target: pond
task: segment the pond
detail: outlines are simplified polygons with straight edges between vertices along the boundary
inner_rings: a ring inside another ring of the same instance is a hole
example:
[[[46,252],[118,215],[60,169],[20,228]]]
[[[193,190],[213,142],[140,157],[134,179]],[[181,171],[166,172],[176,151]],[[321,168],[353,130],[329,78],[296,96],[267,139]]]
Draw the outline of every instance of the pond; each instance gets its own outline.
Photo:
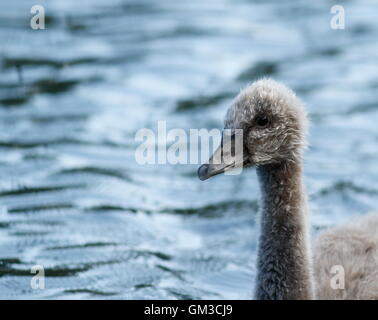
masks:
[[[259,191],[255,171],[251,169],[235,176],[220,176],[202,183],[197,177],[197,165],[138,165],[135,160],[135,133],[142,128],[157,130],[158,121],[165,120],[168,129],[221,128],[224,114],[232,99],[245,85],[263,76],[272,77],[289,85],[306,104],[311,120],[310,145],[305,157],[305,182],[310,200],[312,233],[378,208],[378,24],[375,1],[345,1],[345,30],[334,30],[330,27],[331,11],[329,1],[272,1],[225,0],[159,1],[146,0],[38,1],[45,8],[46,30],[30,29],[30,0],[1,1],[0,9],[0,299],[248,299],[253,297],[258,221]],[[45,271],[45,290],[36,290],[31,287],[31,267],[42,265]]]

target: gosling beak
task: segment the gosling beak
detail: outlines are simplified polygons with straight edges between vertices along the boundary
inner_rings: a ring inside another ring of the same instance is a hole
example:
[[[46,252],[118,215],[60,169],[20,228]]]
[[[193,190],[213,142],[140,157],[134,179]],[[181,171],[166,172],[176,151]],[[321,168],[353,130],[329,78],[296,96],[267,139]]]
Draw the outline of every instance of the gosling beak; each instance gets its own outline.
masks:
[[[199,179],[203,181],[206,180],[211,177],[221,173],[225,172],[229,166],[221,165],[208,164],[204,164],[199,167],[197,172],[198,174]],[[232,166],[231,164],[230,167]]]
[[[221,144],[216,150],[207,163],[200,166],[197,171],[199,179],[203,181],[211,177],[230,170],[236,168],[242,168],[246,158],[243,157],[243,134],[241,129],[237,129],[232,135],[223,134]]]

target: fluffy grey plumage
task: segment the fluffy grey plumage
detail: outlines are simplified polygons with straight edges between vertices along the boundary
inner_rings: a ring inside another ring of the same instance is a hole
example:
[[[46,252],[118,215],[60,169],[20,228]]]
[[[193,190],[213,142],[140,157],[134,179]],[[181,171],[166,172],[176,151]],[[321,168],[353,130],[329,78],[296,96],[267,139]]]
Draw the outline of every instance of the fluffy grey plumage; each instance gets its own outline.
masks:
[[[347,299],[378,300],[378,213],[372,213],[355,219],[345,224],[331,229],[321,233],[314,242],[314,272],[316,297],[320,299]],[[343,266],[345,274],[345,289],[333,289],[330,284],[336,273],[331,272],[333,266]]]
[[[256,291],[256,299],[292,299],[335,298],[372,298],[377,297],[378,279],[376,270],[378,263],[378,236],[372,237],[373,233],[364,236],[363,233],[369,224],[363,222],[329,231],[318,238],[315,248],[314,275],[312,268],[312,257],[308,240],[307,219],[308,215],[306,194],[302,182],[302,155],[306,146],[307,118],[304,106],[291,90],[275,81],[265,79],[256,82],[244,89],[235,99],[228,111],[225,120],[225,129],[243,129],[243,162],[236,164],[243,167],[256,166],[262,194],[261,235],[259,240]],[[332,268],[334,264],[341,265],[346,269],[346,287],[343,293],[332,292],[330,281]],[[199,176],[203,180],[229,169],[229,166],[215,166],[210,158],[209,164],[200,167]],[[378,219],[376,214],[367,219],[374,220],[378,226]],[[371,258],[355,263],[356,259],[366,258],[369,254]],[[364,277],[375,285],[359,281]]]

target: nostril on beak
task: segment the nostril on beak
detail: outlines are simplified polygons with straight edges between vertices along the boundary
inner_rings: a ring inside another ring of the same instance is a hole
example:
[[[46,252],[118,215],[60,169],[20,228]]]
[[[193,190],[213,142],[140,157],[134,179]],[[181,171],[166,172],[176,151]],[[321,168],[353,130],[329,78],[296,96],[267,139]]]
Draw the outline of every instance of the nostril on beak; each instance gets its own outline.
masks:
[[[198,169],[197,173],[200,180],[202,180],[202,181],[207,179],[207,175],[209,166],[206,164],[202,165],[198,168]]]

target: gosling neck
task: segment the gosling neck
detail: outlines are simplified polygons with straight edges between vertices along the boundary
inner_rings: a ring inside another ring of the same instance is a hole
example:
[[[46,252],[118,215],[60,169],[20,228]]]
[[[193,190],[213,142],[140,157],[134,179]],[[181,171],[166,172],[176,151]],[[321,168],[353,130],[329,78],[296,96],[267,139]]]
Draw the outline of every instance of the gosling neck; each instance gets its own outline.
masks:
[[[264,300],[282,300],[313,299],[312,277],[307,228],[307,201],[302,182],[302,161],[295,162],[286,161],[276,164],[265,165],[258,167],[257,172],[259,179],[262,197],[261,235],[259,240],[256,289],[256,298]]]

